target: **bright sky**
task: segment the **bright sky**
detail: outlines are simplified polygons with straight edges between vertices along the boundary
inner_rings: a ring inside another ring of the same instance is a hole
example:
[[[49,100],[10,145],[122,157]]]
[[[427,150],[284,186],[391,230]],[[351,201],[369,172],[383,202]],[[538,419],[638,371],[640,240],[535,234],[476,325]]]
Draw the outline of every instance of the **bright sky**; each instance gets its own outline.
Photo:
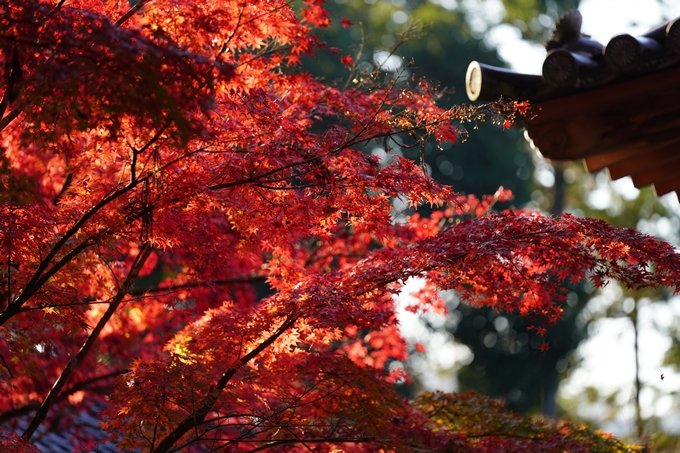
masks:
[[[589,34],[592,38],[605,44],[614,36],[623,33],[628,33],[634,35],[640,35],[662,22],[664,17],[673,18],[680,16],[680,2],[672,0],[583,0],[579,9],[583,16],[582,32]],[[485,36],[486,42],[491,46],[497,47],[502,58],[509,62],[514,70],[527,73],[540,74],[542,65],[545,55],[545,50],[541,44],[519,40],[520,32],[512,26],[506,25],[501,25],[490,30]]]
[[[607,429],[618,435],[630,433],[634,428],[634,336],[632,326],[627,317],[601,319],[592,324],[591,338],[579,346],[578,353],[583,359],[582,364],[561,384],[560,397],[580,398],[579,414],[600,422]],[[661,365],[665,352],[671,343],[666,331],[680,318],[680,296],[666,303],[652,303],[648,300],[641,300],[638,305],[640,333],[640,373],[644,389],[641,396],[644,417],[655,415],[663,418],[666,429],[680,433],[680,411],[671,394],[680,389],[680,375]],[[611,37],[621,33],[642,34],[667,18],[680,17],[680,0],[582,0],[580,10],[584,18],[582,30],[605,45]],[[456,364],[464,363],[472,357],[466,347],[452,344],[444,334],[427,335],[427,330],[416,322],[411,314],[405,313],[400,317],[405,337],[426,343],[428,349],[424,357],[416,357],[414,365],[422,370],[422,380],[430,387],[449,391],[454,389],[455,383],[452,377]],[[483,21],[478,21],[488,46],[498,47],[500,55],[518,72],[540,74],[545,51],[541,45],[520,40],[520,32],[511,26],[501,25],[486,30]],[[604,181],[588,199],[594,204],[606,202],[612,190],[626,197],[635,196],[635,191],[629,179],[623,179],[611,184]],[[587,405],[583,398],[584,388],[594,386],[602,396],[618,392],[615,401],[621,408],[612,415],[611,409],[602,404]],[[588,309],[591,314],[602,312],[615,300],[623,298],[617,285],[611,285],[589,304]],[[649,222],[639,225],[650,233],[667,233],[669,237],[676,240],[680,231],[679,223],[664,219],[662,225]],[[489,18],[498,17],[500,1],[492,0],[481,2],[470,0],[459,0],[469,7],[477,7],[480,15]],[[680,212],[680,205],[675,193],[662,198],[666,205]],[[431,317],[430,324],[444,323],[444,318]],[[440,368],[450,368],[450,373],[443,373]],[[444,0],[430,0],[446,6]],[[623,306],[631,307],[632,300]]]

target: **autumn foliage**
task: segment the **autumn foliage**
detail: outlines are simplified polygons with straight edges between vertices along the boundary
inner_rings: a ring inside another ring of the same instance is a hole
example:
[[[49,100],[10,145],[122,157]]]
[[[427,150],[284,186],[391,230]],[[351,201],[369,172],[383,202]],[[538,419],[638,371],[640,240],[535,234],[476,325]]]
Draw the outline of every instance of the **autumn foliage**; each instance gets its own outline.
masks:
[[[477,114],[474,110],[438,108],[436,91],[426,82],[398,83],[376,73],[358,74],[350,57],[336,55],[347,67],[348,84],[324,84],[299,69],[303,56],[326,51],[313,32],[333,21],[320,0],[306,0],[296,11],[284,0],[221,1],[143,0],[136,1],[12,0],[0,2],[0,248],[0,418],[2,451],[36,451],[29,443],[50,431],[69,433],[79,452],[105,442],[115,451],[466,451],[625,451],[618,441],[571,424],[552,426],[517,417],[478,395],[425,395],[410,403],[393,391],[392,383],[407,376],[387,370],[390,362],[408,355],[395,318],[394,295],[409,277],[427,277],[429,284],[412,310],[446,310],[435,289],[455,289],[469,302],[530,316],[539,330],[559,319],[564,296],[561,280],[588,278],[600,286],[613,277],[632,287],[675,285],[680,276],[680,257],[670,246],[635,232],[572,216],[553,218],[522,211],[491,212],[492,203],[510,197],[505,190],[486,200],[463,196],[431,180],[417,162],[394,156],[386,163],[366,152],[366,143],[394,138],[417,147],[426,140],[456,141],[456,122]],[[392,198],[440,207],[429,219],[414,215],[404,222],[394,222]],[[98,436],[80,426],[85,416],[99,418]]]

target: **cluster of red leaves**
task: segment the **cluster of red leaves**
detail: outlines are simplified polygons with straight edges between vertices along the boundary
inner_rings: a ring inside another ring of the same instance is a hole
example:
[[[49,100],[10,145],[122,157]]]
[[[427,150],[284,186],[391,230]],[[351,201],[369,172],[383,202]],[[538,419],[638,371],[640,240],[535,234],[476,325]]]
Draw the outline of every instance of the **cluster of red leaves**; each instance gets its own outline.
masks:
[[[117,134],[123,121],[132,121],[142,128],[160,127],[167,122],[172,122],[175,130],[185,139],[192,131],[195,125],[185,116],[186,108],[207,108],[208,92],[216,72],[227,78],[233,69],[208,55],[196,54],[190,55],[160,28],[152,33],[118,27],[105,17],[88,9],[62,8],[35,0],[21,2],[4,2],[0,7],[0,28],[3,34],[3,63],[11,69],[7,77],[7,95],[3,99],[2,111],[11,107],[33,126],[24,130],[25,139],[30,143],[30,134],[53,134],[53,140],[70,131],[104,127],[111,136]],[[38,101],[58,95],[62,102],[46,103]]]
[[[41,453],[41,450],[30,444],[14,433],[10,433],[0,430],[0,447],[3,452],[8,453]]]
[[[455,394],[427,393],[418,397],[413,403],[429,421],[435,432],[439,433],[458,434],[467,444],[458,451],[470,451],[488,453],[521,452],[531,453],[554,452],[585,453],[632,453],[642,449],[625,445],[608,434],[591,430],[582,425],[566,422],[551,424],[518,416],[505,409],[501,403],[475,393]]]
[[[600,222],[566,216],[558,219],[525,212],[489,213],[495,202],[509,199],[507,190],[483,200],[461,196],[431,180],[417,163],[398,157],[383,165],[361,148],[370,142],[397,135],[413,141],[457,139],[453,121],[470,119],[463,109],[440,109],[429,83],[371,85],[342,89],[324,84],[290,67],[319,45],[312,28],[326,26],[330,18],[320,1],[307,1],[297,14],[285,0],[231,1],[140,0],[130,9],[126,2],[12,0],[0,4],[0,75],[4,89],[0,103],[0,374],[0,424],[23,438],[1,433],[4,447],[31,452],[27,441],[47,429],[69,431],[87,446],[96,440],[77,428],[85,412],[100,414],[102,433],[120,449],[142,449],[149,452],[230,450],[353,451],[483,448],[460,432],[437,430],[422,410],[398,398],[390,383],[404,376],[386,371],[390,361],[406,359],[407,347],[397,328],[393,296],[408,277],[427,277],[430,285],[418,293],[416,310],[445,310],[435,289],[454,289],[469,301],[535,317],[536,324],[550,324],[560,317],[561,280],[589,277],[599,286],[614,277],[633,287],[676,284],[680,275],[679,257],[671,247],[630,230],[620,230]],[[393,221],[391,200],[395,197],[444,207],[428,219],[413,216],[401,225]]]

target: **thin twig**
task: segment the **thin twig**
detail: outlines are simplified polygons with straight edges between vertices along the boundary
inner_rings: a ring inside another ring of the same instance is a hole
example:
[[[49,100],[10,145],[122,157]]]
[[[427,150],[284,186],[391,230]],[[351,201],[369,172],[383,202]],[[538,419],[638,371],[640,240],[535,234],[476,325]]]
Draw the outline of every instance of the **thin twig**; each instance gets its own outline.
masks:
[[[4,356],[0,353],[0,359],[1,359],[4,366],[7,370],[9,374],[11,379],[15,378],[9,366],[5,360]]]
[[[138,0],[138,2],[120,18],[113,25],[120,26],[124,23],[131,17],[149,1],[150,0]]]

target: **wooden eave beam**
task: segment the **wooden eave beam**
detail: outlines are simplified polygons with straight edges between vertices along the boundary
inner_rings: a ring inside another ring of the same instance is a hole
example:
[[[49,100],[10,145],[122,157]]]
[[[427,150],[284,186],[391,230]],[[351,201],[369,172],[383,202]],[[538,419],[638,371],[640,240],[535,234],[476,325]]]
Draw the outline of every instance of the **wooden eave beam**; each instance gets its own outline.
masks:
[[[557,161],[572,160],[616,152],[631,145],[647,146],[657,142],[663,142],[680,134],[680,66],[675,66],[649,75],[588,91],[536,104],[523,122],[529,136],[544,156]]]

